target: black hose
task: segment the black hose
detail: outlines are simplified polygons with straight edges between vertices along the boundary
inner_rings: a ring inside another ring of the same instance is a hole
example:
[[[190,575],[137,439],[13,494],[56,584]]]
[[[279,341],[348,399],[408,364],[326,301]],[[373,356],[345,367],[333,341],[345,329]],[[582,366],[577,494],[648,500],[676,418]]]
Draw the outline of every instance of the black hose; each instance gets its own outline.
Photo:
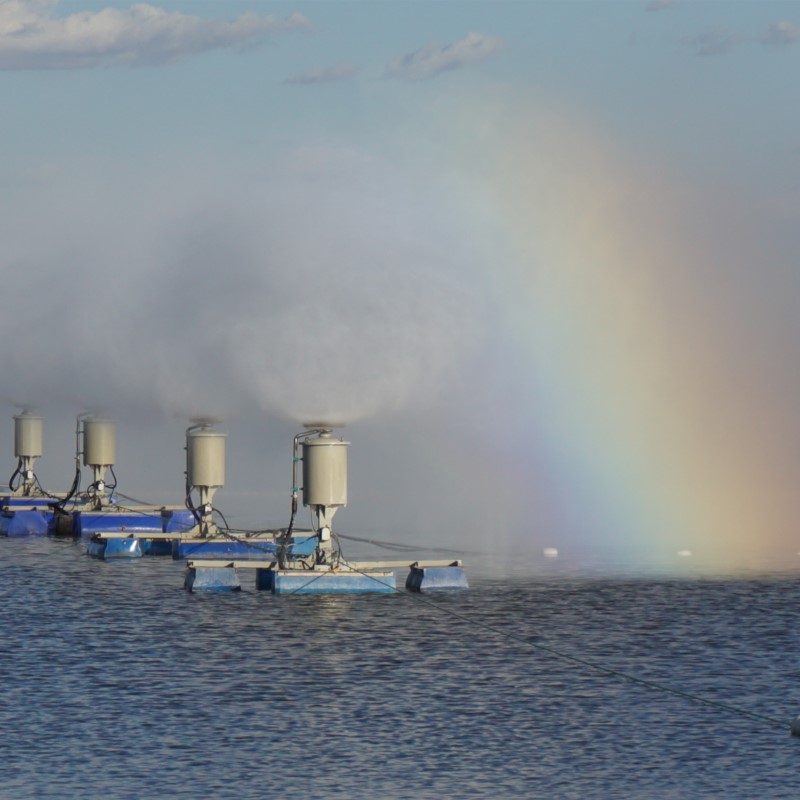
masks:
[[[114,483],[109,486],[107,483],[107,487],[111,493],[116,489],[117,485],[117,478],[113,468],[113,465],[109,465],[109,470],[112,476]]]
[[[8,483],[10,489],[13,493],[16,489],[13,483],[14,479],[21,474],[21,470],[22,460],[20,457],[18,460],[17,466]]]
[[[76,458],[76,470],[72,486],[65,497],[54,505],[54,509],[63,513],[65,510],[64,506],[69,502],[76,493],[80,484],[81,472],[78,460]]]

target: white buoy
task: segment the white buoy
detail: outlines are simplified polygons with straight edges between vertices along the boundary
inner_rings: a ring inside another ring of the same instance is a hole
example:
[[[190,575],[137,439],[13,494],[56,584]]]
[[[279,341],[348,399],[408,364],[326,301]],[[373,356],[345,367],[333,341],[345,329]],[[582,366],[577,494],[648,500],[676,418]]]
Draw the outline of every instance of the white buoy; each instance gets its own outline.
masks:
[[[542,552],[544,557],[549,558],[557,558],[559,554],[557,548],[551,547],[545,547]]]
[[[692,551],[688,550],[682,550],[678,551],[677,555],[682,558],[687,558],[692,556]]]

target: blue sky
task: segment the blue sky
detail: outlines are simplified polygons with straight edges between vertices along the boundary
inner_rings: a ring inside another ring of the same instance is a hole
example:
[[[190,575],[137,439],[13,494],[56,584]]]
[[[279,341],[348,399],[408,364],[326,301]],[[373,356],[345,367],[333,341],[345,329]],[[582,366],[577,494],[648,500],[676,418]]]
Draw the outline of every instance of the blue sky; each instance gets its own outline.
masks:
[[[691,154],[702,149],[708,170],[732,168],[718,159],[753,156],[761,143],[789,158],[798,147],[792,98],[797,57],[796,4],[765,2],[673,2],[651,11],[647,2],[324,2],[301,4],[258,2],[173,2],[153,6],[168,12],[158,32],[149,32],[145,20],[129,13],[125,3],[3,3],[4,17],[16,6],[27,6],[34,22],[49,22],[48,30],[24,48],[10,48],[14,35],[4,36],[2,87],[14,110],[3,128],[15,148],[35,159],[111,153],[125,146],[130,159],[156,148],[212,147],[228,153],[256,140],[275,147],[330,137],[358,141],[398,124],[396,112],[421,110],[454,92],[499,82],[521,92],[542,92],[564,98],[604,120],[631,147],[660,149],[697,170]],[[389,67],[395,60],[419,55],[427,46],[435,48],[416,81],[410,64],[392,78]],[[113,25],[117,44],[99,43],[106,30],[101,16],[112,8],[120,13]],[[76,44],[67,24],[76,14],[84,14],[85,38]],[[464,41],[471,32],[489,43],[470,60]],[[219,43],[223,26],[249,13],[253,17]],[[169,48],[163,48],[163,31],[183,30]],[[438,61],[450,46],[450,61]],[[287,83],[306,75],[309,83]]]
[[[672,359],[657,380],[696,386],[699,373],[715,372],[683,431],[708,428],[708,407],[718,407],[731,430],[763,411],[755,441],[731,446],[761,448],[764,462],[782,465],[781,518],[796,516],[788,488],[796,482],[800,429],[789,415],[800,389],[795,366],[800,155],[800,5],[794,2],[572,1],[289,2],[200,0],[143,4],[97,0],[0,0],[0,229],[5,306],[0,327],[5,342],[3,399],[11,416],[15,403],[45,409],[56,453],[41,464],[54,489],[66,482],[70,416],[96,406],[137,428],[152,426],[152,438],[131,434],[129,491],[156,494],[172,482],[172,466],[136,471],[193,414],[216,414],[239,434],[241,473],[227,494],[246,522],[261,517],[263,479],[279,481],[282,467],[265,467],[257,438],[277,447],[308,414],[347,419],[362,449],[356,478],[370,497],[385,497],[399,481],[417,499],[381,522],[388,530],[478,529],[496,520],[538,544],[589,539],[592,526],[613,538],[626,515],[625,481],[620,464],[601,465],[590,429],[569,436],[591,417],[594,431],[615,429],[590,398],[605,396],[630,336],[655,341],[657,325],[606,341],[596,386],[586,365],[543,345],[557,334],[526,327],[540,295],[524,295],[533,284],[554,293],[544,308],[555,319],[575,319],[583,294],[547,283],[547,273],[572,256],[558,246],[531,245],[529,231],[570,219],[566,236],[599,219],[612,242],[604,251],[609,307],[592,310],[608,320],[631,283],[610,270],[616,253],[648,263],[647,320],[670,316],[675,298],[686,300],[664,353]],[[531,216],[515,220],[512,184],[530,171]],[[388,448],[397,456],[384,483],[368,466]],[[558,398],[579,388],[586,405],[557,413]],[[689,446],[663,455],[672,464],[698,463]],[[367,530],[376,514],[362,505],[349,520]],[[660,402],[642,382],[637,413]],[[656,500],[637,511],[635,523],[658,516]],[[456,474],[447,477],[447,451],[462,459]],[[619,472],[619,486],[606,493],[607,471]],[[283,498],[283,486],[267,490],[270,505]],[[766,493],[753,508],[776,505]],[[728,476],[730,495],[742,476]]]

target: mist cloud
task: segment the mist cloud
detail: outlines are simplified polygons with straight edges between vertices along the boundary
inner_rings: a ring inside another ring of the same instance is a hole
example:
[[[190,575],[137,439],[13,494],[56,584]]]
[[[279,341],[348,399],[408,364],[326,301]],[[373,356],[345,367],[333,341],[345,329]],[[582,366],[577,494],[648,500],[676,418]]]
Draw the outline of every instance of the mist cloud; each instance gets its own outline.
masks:
[[[189,416],[228,416],[249,408],[299,421],[333,417],[347,421],[421,402],[467,360],[483,328],[481,301],[468,276],[476,258],[469,252],[468,224],[450,221],[394,166],[360,153],[327,150],[297,153],[248,180],[234,173],[207,175],[200,181],[187,173],[150,179],[82,173],[78,191],[70,178],[44,186],[32,184],[3,209],[0,232],[7,244],[2,262],[8,295],[21,300],[0,319],[0,333],[12,344],[1,357],[5,385],[14,387],[15,402],[34,404],[57,397],[65,405],[157,410]]]
[[[184,56],[214,49],[252,45],[263,41],[269,34],[307,26],[309,20],[297,13],[283,19],[251,13],[244,14],[231,21],[207,19],[166,10],[146,3],[139,3],[123,9],[109,7],[97,12],[83,11],[57,17],[58,0],[0,0],[0,69],[74,69],[121,65],[144,65],[168,62]]]

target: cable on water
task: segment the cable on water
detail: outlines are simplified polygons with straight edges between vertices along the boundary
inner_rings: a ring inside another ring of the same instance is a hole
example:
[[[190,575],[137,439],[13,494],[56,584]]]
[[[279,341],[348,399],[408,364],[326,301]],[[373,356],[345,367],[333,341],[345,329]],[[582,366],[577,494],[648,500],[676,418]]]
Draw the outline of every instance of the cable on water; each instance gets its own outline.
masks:
[[[138,505],[147,506],[151,506],[155,507],[154,504],[147,501],[140,500],[121,492],[114,492],[115,496],[122,498],[130,502]]]
[[[491,555],[486,551],[478,551],[461,549],[457,550],[444,548],[436,548],[413,545],[359,537],[339,533],[338,536],[343,539],[356,542],[371,544],[390,551],[405,552],[429,552],[458,555]]]
[[[395,587],[394,592],[412,602],[422,603],[431,607],[440,612],[496,635],[558,658],[604,674],[646,687],[653,690],[672,695],[764,723],[790,731],[794,735],[800,735],[800,723],[795,727],[794,723],[788,724],[784,721],[772,716],[749,711],[737,706],[707,698],[618,670],[600,665],[595,662],[566,653],[550,646],[538,643],[471,618],[466,615],[440,605],[419,595],[415,596]],[[377,578],[342,561],[345,566],[380,583]]]

